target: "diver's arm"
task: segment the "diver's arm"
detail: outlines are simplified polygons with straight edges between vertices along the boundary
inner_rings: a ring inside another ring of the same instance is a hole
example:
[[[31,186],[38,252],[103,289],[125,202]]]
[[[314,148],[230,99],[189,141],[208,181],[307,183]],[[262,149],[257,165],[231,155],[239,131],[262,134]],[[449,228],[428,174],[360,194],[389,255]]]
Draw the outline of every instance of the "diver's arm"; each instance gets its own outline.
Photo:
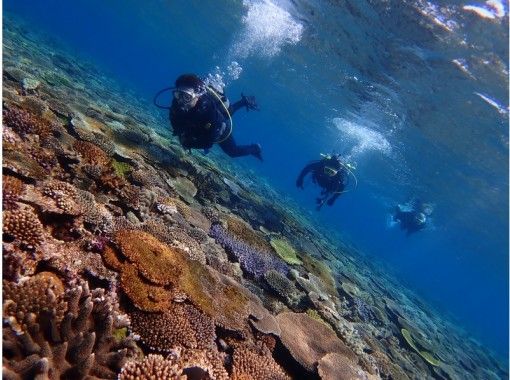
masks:
[[[303,188],[303,181],[306,175],[311,172],[311,171],[316,169],[320,166],[320,162],[312,162],[303,168],[296,181],[296,186],[300,188]]]
[[[232,115],[238,110],[243,107],[246,107],[247,111],[252,110],[259,110],[255,97],[256,96],[246,96],[243,94],[241,94],[241,99],[238,101],[230,105],[229,109],[228,110],[231,116]]]

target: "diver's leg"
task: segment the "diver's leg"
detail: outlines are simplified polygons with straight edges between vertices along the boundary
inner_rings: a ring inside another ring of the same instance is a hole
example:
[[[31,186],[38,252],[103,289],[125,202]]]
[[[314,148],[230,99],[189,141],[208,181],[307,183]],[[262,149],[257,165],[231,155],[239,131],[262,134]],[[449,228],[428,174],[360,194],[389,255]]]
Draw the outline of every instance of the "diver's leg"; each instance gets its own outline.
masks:
[[[232,135],[230,135],[227,139],[219,144],[222,149],[225,153],[231,157],[239,157],[248,155],[252,155],[262,160],[261,152],[261,148],[259,144],[241,145],[237,145]]]

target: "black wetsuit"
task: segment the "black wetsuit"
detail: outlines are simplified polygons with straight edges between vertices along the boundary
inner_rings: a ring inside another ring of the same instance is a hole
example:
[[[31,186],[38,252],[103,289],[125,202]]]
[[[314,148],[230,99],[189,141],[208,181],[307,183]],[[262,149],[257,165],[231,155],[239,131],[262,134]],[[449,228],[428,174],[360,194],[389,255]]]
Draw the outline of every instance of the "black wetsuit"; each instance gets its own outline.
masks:
[[[330,197],[326,204],[331,206],[342,192],[343,192],[346,184],[346,172],[338,161],[334,159],[324,159],[322,160],[313,162],[304,167],[297,180],[297,186],[302,187],[303,180],[306,175],[311,172],[313,182],[320,186],[322,188],[321,195],[317,200],[319,209],[329,196]],[[328,175],[326,167],[329,167],[337,171],[335,175]]]
[[[419,216],[420,212],[416,210],[406,211],[401,210],[401,208],[397,205],[395,212],[394,217],[393,215],[394,220],[399,222],[401,230],[406,230],[408,235],[412,234],[425,228],[426,224],[425,222],[419,222]]]
[[[237,145],[232,135],[229,117],[219,100],[212,94],[207,91],[204,95],[200,96],[196,105],[191,109],[187,111],[181,109],[174,98],[170,110],[170,119],[173,129],[173,134],[177,136],[182,146],[186,149],[210,149],[214,143],[218,143],[224,152],[231,157],[236,157],[256,154],[260,148],[256,144],[246,145]],[[241,100],[232,105],[229,109],[231,115],[244,105]]]

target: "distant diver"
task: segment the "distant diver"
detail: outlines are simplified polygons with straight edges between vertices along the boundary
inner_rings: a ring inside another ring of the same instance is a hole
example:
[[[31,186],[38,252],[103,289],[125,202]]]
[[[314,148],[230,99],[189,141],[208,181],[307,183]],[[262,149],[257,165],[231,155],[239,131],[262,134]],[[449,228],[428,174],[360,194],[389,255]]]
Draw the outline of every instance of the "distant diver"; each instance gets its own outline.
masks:
[[[231,116],[238,110],[244,106],[248,110],[259,110],[255,97],[242,95],[240,100],[231,105],[222,90],[210,86],[197,76],[193,74],[185,74],[178,77],[175,82],[175,86],[161,90],[155,97],[154,102],[158,107],[170,109],[169,116],[173,131],[173,135],[177,136],[183,148],[188,149],[203,149],[206,153],[215,143],[219,144],[223,151],[231,157],[238,157],[251,155],[262,161],[262,151],[261,144],[237,145],[232,134],[233,125]],[[173,90],[173,99],[170,107],[162,106],[156,103],[157,97],[162,93],[169,90]]]
[[[424,203],[420,199],[415,199],[407,204],[401,205],[400,204],[395,207],[393,218],[394,221],[399,223],[401,230],[405,230],[407,236],[424,229],[427,226],[428,218],[432,212],[432,205]]]
[[[311,171],[312,175],[312,181],[322,188],[320,196],[316,200],[317,206],[317,210],[320,210],[323,204],[327,203],[328,206],[332,206],[338,197],[343,193],[350,190],[344,190],[348,183],[350,173],[356,181],[356,178],[352,172],[353,166],[344,162],[339,154],[333,154],[331,155],[322,155],[323,159],[312,162],[303,168],[296,182],[296,187],[303,189],[303,180]]]

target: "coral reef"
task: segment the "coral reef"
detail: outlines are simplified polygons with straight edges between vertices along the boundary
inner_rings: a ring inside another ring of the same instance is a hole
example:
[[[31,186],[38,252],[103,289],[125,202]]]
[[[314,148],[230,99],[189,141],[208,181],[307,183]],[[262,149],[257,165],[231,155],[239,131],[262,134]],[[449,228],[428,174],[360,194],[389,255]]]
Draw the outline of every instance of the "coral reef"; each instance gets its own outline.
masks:
[[[130,361],[123,366],[117,380],[151,380],[155,379],[168,380],[184,380],[188,377],[182,374],[182,368],[173,361],[175,360],[167,359],[160,355],[150,354],[141,361]]]
[[[289,264],[294,265],[299,265],[303,263],[297,256],[295,249],[284,239],[271,239],[270,243],[273,248],[282,259]]]
[[[216,337],[214,322],[192,305],[181,303],[174,303],[163,313],[148,313],[136,310],[130,313],[131,323],[131,327],[134,333],[140,336],[143,343],[152,350],[159,352],[169,352],[175,347],[196,348],[200,349],[213,348],[215,345],[214,341]]]
[[[36,315],[32,313],[27,313],[21,321],[13,317],[8,320],[8,326],[4,328],[3,342],[4,350],[4,376],[12,378],[33,379],[31,378],[72,379],[84,378],[91,376],[107,379],[114,379],[127,358],[133,351],[133,342],[129,337],[118,341],[112,336],[113,329],[123,327],[110,296],[109,298],[101,288],[90,291],[86,282],[71,288],[66,298],[68,310],[60,323],[54,318],[37,320]],[[17,327],[20,323],[26,326],[22,334],[17,333]]]
[[[44,238],[43,226],[35,212],[27,206],[27,207],[11,210],[3,211],[3,233],[13,238],[15,242],[19,243],[23,246],[30,249],[34,248],[43,242]]]
[[[290,380],[290,378],[274,360],[271,355],[255,348],[245,347],[239,347],[234,350],[233,359],[232,380],[253,379],[262,379],[285,380]]]
[[[281,329],[281,338],[282,342],[289,351],[295,360],[299,362],[305,368],[309,371],[313,371],[314,367],[321,358],[329,353],[336,353],[341,354],[352,360],[357,361],[356,355],[338,338],[334,332],[323,324],[303,313],[290,313],[286,312],[280,314],[276,317]]]
[[[4,210],[11,210],[17,207],[16,202],[19,198],[19,197],[23,192],[24,188],[24,184],[22,181],[15,177],[4,175],[2,175],[2,205]]]

